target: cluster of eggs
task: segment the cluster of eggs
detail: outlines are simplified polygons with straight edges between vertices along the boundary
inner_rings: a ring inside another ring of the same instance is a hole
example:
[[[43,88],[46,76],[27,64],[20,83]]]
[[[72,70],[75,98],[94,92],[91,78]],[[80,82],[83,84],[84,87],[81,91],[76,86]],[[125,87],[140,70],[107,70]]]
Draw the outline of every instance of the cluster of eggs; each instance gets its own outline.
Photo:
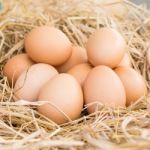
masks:
[[[8,60],[3,69],[4,74],[13,88],[15,100],[39,101],[46,101],[48,102],[38,106],[37,111],[57,123],[60,124],[76,119],[80,116],[84,104],[89,105],[88,110],[89,113],[96,111],[96,103],[100,103],[112,107],[125,107],[136,101],[147,93],[147,87],[141,75],[132,68],[129,56],[126,51],[126,42],[119,32],[111,28],[105,27],[96,30],[89,38],[85,48],[73,45],[65,34],[60,30],[54,27],[46,26],[41,26],[32,30],[25,36],[24,45],[26,53],[17,55]]]

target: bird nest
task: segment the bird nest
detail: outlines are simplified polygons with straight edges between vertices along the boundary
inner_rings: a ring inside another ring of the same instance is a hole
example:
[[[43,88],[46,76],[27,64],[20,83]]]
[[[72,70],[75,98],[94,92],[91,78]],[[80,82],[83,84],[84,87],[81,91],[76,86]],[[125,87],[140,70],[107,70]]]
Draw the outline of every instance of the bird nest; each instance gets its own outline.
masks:
[[[34,27],[42,25],[53,25],[65,32],[72,42],[76,45],[84,46],[90,34],[97,28],[105,26],[115,28],[121,32],[127,43],[127,50],[130,55],[133,67],[142,74],[142,75],[147,82],[148,89],[150,89],[150,65],[147,60],[147,53],[150,46],[150,12],[143,6],[138,6],[127,0],[88,0],[84,1],[80,0],[35,0],[37,1],[29,0],[24,1],[18,0],[5,0],[0,2],[0,65],[1,69],[0,78],[0,147],[1,150],[55,150],[61,149],[76,150],[88,149],[86,150],[94,150],[98,149],[103,150],[142,150],[150,149],[150,94],[140,99],[135,103],[127,108],[119,108],[113,109],[101,105],[95,113],[88,115],[84,115],[80,119],[61,125],[57,125],[52,121],[41,115],[36,111],[36,107],[40,104],[37,102],[27,102],[23,101],[14,102],[12,89],[9,85],[6,77],[4,77],[2,70],[4,65],[9,58],[24,51],[23,47],[24,43],[24,35]]]

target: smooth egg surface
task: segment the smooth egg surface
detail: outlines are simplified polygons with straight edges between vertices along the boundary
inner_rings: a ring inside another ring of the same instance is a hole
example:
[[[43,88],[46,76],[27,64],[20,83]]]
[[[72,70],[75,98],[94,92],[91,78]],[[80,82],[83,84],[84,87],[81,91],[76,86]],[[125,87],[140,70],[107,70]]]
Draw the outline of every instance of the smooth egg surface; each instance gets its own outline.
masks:
[[[78,64],[85,63],[87,62],[87,53],[85,49],[86,48],[83,48],[79,46],[73,46],[72,49],[72,53],[70,57],[65,63],[60,66],[57,67],[57,68],[60,73],[64,73],[66,72],[74,66]]]
[[[88,107],[88,112],[91,113],[95,111],[96,111],[96,104],[93,103],[97,102],[103,104],[110,107],[125,107],[126,99],[125,90],[121,81],[114,71],[108,67],[106,66],[101,65],[96,67],[91,70],[86,79],[83,88],[84,92],[85,104],[92,104],[92,103],[94,104]]]
[[[28,55],[36,62],[41,63],[45,63],[56,66],[59,65],[63,64],[71,55],[72,49],[72,45],[70,41],[66,35],[60,30],[54,27],[46,26],[40,26],[42,27],[38,27],[30,31],[25,37],[25,48]]]
[[[78,82],[71,75],[63,73],[56,76],[50,80],[45,85],[41,90],[38,99],[40,101],[48,101],[49,103],[42,105],[38,107],[38,111],[42,114],[55,122],[55,123],[60,124],[65,123],[78,118],[80,116],[83,106],[83,95],[82,90]]]
[[[125,67],[132,67],[131,61],[129,56],[126,52],[123,58],[120,63],[119,63],[117,67],[122,67],[120,66]]]
[[[29,58],[27,54],[19,54],[17,55],[16,55],[9,59],[5,65],[3,71],[4,74],[7,78],[10,84],[13,84],[11,83],[15,84],[16,81],[22,72],[26,70],[35,63]]]
[[[124,39],[120,33],[116,30],[111,28],[105,27],[104,27],[97,30],[90,36],[88,41],[87,42],[87,52],[88,58],[91,64],[95,66],[101,65],[105,65],[111,68],[113,68],[117,66],[119,64],[123,57],[125,53],[126,49],[126,43]]]
[[[127,101],[126,102],[127,106],[133,103],[139,99],[143,96],[147,94],[147,89],[146,84],[141,75],[133,69],[129,67],[119,67],[115,69],[115,71],[122,82],[124,86],[126,94]]]
[[[67,73],[75,77],[81,86],[82,88],[83,86],[84,82],[88,74],[92,69],[92,66],[91,65],[87,63],[82,63],[84,64],[79,64],[71,68]]]
[[[58,74],[57,70],[53,67],[47,64],[44,64],[40,63],[32,66],[27,70],[22,73],[16,82],[14,89],[14,93],[16,98],[15,100],[19,100],[21,99],[29,101],[36,101],[40,90],[46,82],[50,80],[53,77]]]

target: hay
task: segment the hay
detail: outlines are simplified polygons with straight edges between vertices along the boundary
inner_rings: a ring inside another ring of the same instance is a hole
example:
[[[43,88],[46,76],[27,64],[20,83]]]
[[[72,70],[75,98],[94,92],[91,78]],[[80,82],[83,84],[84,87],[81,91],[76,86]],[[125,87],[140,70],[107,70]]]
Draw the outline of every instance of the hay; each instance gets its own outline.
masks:
[[[145,150],[150,149],[150,94],[147,96],[142,98],[131,106],[125,109],[113,109],[100,105],[98,111],[90,115],[81,118],[70,123],[59,126],[38,113],[35,108],[40,104],[37,102],[31,103],[23,101],[17,102],[13,102],[13,97],[12,90],[9,86],[6,77],[4,77],[1,71],[0,77],[0,96],[1,100],[0,105],[0,150],[46,150],[51,149],[56,150],[61,149],[76,150],[74,149],[82,150],[80,149],[94,150],[98,149],[105,150]],[[122,33],[126,40],[128,45],[127,50],[131,57],[134,68],[141,73],[147,82],[147,85],[150,89],[150,67],[147,63],[146,54],[150,46],[150,12],[141,6],[137,6],[129,1],[125,0],[109,3],[105,3],[101,0],[88,0],[84,1],[80,0],[35,0],[37,1],[29,0],[24,1],[20,0],[5,0],[0,2],[0,64],[1,70],[5,63],[11,56],[24,51],[23,46],[23,40],[25,33],[32,29],[33,27],[45,24],[54,25],[64,31],[75,45],[79,44],[79,45],[84,46],[89,35],[97,28],[104,26],[109,26],[117,29]],[[115,10],[121,8],[118,12]],[[114,6],[118,6],[120,7],[114,8]],[[109,12],[113,10],[113,14]]]

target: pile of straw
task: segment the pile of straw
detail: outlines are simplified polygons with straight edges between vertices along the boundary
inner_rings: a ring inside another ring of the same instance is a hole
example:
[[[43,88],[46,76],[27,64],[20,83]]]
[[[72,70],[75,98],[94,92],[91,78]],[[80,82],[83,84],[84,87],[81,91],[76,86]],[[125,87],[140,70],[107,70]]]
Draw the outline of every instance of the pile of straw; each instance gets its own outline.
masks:
[[[131,106],[125,109],[112,109],[104,106],[100,106],[99,111],[87,116],[83,116],[83,117],[70,123],[59,126],[50,120],[39,114],[36,110],[37,105],[40,105],[36,102],[32,103],[28,103],[24,101],[17,102],[13,102],[13,95],[12,90],[2,72],[3,66],[10,57],[24,51],[23,46],[24,35],[33,28],[45,24],[54,25],[64,31],[75,45],[85,46],[88,36],[97,28],[104,26],[109,26],[115,28],[120,31],[127,41],[127,51],[129,52],[134,68],[142,74],[147,83],[148,89],[150,86],[150,67],[147,62],[146,58],[147,52],[150,46],[150,12],[143,6],[138,6],[126,0],[124,0],[117,2],[104,3],[104,0],[39,0],[33,1],[35,0],[4,0],[0,2],[0,69],[1,67],[0,79],[0,150],[56,150],[60,149],[71,150],[94,150],[98,149],[103,150],[145,150],[150,149],[150,94],[142,98]]]

